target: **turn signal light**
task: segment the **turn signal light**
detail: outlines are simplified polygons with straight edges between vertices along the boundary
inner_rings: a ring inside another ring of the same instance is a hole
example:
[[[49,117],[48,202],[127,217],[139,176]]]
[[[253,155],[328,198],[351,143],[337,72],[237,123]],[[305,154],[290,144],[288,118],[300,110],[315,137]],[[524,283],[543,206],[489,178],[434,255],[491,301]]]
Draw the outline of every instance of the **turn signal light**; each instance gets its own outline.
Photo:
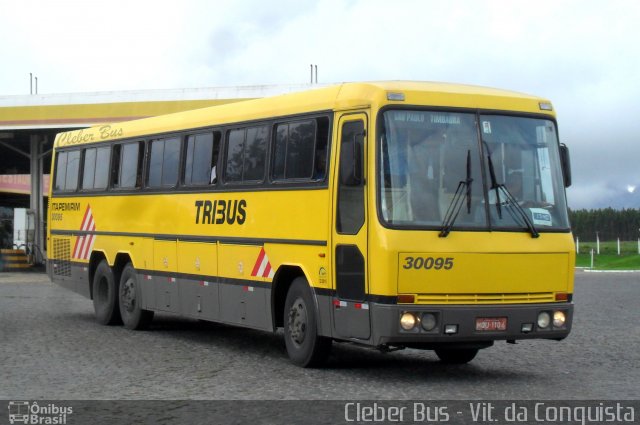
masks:
[[[415,295],[411,294],[399,294],[397,298],[397,303],[407,304],[411,304],[415,303]]]

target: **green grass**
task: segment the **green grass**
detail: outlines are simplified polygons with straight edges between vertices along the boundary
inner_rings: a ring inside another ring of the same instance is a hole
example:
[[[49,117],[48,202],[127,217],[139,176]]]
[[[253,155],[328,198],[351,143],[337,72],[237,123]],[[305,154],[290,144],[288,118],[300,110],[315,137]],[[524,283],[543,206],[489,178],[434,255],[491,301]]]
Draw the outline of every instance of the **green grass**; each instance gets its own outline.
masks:
[[[593,248],[594,254],[594,270],[640,270],[640,256],[638,253],[638,245],[637,241],[625,242],[621,242],[621,255],[617,255],[617,241],[611,242],[600,242],[600,255],[596,254],[596,242],[580,242],[580,252],[576,257],[576,267],[591,267],[591,251]]]

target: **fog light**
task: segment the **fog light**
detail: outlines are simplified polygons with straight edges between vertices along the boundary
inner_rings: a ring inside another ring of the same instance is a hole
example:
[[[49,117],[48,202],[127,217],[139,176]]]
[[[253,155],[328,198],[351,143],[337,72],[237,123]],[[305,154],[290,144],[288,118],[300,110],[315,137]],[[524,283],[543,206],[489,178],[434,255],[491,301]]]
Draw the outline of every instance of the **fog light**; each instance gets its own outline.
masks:
[[[533,328],[533,323],[524,323],[526,324],[522,324],[521,331],[523,333],[527,333],[532,332]]]
[[[561,328],[565,325],[566,317],[564,312],[562,311],[555,311],[553,317],[553,326],[557,328]]]
[[[422,315],[421,322],[422,328],[426,331],[431,331],[435,328],[437,324],[437,320],[434,314],[430,313],[426,313]]]
[[[403,329],[408,331],[414,328],[417,322],[416,318],[413,313],[408,312],[404,312],[406,313],[403,313],[400,319],[400,324],[402,328]]]
[[[549,313],[547,312],[541,312],[540,314],[539,312],[537,323],[539,328],[544,329],[546,329],[550,324],[551,319]]]
[[[450,324],[452,325],[445,325],[445,334],[456,334],[458,331],[458,325],[454,324]]]

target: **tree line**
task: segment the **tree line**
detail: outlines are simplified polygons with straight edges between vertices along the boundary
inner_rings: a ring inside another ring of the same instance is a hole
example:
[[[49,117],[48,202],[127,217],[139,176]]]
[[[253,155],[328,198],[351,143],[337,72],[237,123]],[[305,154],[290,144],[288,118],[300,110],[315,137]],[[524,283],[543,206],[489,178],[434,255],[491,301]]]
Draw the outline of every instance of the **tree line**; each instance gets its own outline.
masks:
[[[582,241],[596,241],[596,231],[601,241],[613,241],[619,238],[624,241],[636,241],[640,236],[640,209],[628,209],[616,210],[612,208],[607,208],[603,209],[592,209],[588,210],[584,209],[573,211],[569,209],[569,216],[574,236],[579,238]]]

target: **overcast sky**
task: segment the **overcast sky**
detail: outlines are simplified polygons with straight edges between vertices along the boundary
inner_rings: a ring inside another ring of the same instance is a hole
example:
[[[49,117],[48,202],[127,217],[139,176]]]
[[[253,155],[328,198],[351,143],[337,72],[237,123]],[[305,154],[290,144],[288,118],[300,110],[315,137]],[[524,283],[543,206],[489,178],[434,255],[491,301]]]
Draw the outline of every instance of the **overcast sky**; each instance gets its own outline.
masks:
[[[579,1],[543,0],[530,1],[354,0],[260,0],[102,1],[0,0],[0,95],[29,94],[29,72],[39,77],[39,93],[47,93],[305,83],[309,81],[309,64],[318,64],[319,83],[401,79],[458,82],[511,89],[551,98],[558,114],[561,140],[571,148],[574,186],[568,190],[570,207],[640,207],[640,190],[631,192],[640,181],[640,2],[636,0]]]

